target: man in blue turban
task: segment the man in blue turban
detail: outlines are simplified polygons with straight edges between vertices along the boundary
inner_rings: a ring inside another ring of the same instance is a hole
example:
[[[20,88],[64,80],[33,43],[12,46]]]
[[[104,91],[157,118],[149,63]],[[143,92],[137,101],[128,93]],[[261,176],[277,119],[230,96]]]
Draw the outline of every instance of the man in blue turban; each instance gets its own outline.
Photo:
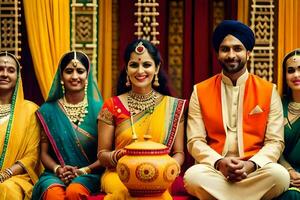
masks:
[[[213,45],[218,56],[218,60],[222,67],[222,72],[200,83],[196,84],[190,100],[187,126],[188,150],[197,163],[186,171],[184,178],[187,191],[200,199],[244,200],[273,199],[289,188],[289,174],[282,166],[276,163],[284,149],[283,130],[283,116],[281,100],[276,90],[275,85],[262,79],[255,75],[248,72],[246,64],[255,43],[255,38],[253,32],[247,25],[235,20],[225,20],[217,26],[213,34]]]

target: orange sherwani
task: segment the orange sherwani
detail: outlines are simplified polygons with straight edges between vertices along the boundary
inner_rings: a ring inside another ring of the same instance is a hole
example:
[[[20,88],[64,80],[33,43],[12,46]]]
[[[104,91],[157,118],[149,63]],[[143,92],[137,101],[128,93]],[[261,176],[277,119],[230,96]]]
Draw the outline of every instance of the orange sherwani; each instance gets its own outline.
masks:
[[[239,147],[239,154],[241,157],[248,158],[252,156],[262,148],[264,144],[264,138],[270,107],[273,85],[272,84],[250,74],[245,84],[245,94],[243,100],[243,106],[241,130],[242,134],[238,135]],[[201,108],[203,119],[207,133],[207,141],[208,145],[220,154],[222,153],[225,143],[226,133],[223,122],[222,112],[221,87],[222,75],[218,74],[210,79],[196,85],[199,104]],[[252,92],[247,91],[255,91],[256,95],[251,94]]]

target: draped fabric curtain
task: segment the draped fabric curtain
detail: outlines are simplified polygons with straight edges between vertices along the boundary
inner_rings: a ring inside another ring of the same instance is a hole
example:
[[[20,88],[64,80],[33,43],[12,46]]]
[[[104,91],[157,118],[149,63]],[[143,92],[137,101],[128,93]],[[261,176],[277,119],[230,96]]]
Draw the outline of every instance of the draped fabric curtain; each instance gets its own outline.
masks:
[[[193,85],[196,83],[206,79],[211,75],[212,64],[211,60],[212,56],[212,50],[210,40],[211,42],[211,35],[213,23],[209,11],[210,4],[211,0],[203,0],[199,1],[195,0],[191,0],[189,1],[185,1],[184,37],[184,41],[183,76],[183,85],[183,98],[188,99],[191,94]]]
[[[106,99],[112,96],[112,1],[110,0],[101,0],[99,3],[99,15],[100,13],[99,20],[99,32],[98,55],[98,85],[101,92],[103,96],[103,99]]]
[[[183,98],[189,99],[193,88],[193,85],[210,77],[217,73],[221,72],[221,68],[217,61],[216,54],[213,48],[212,43],[212,34],[214,29],[214,25],[216,25],[216,19],[213,17],[219,15],[213,13],[218,11],[214,10],[214,5],[219,4],[223,5],[222,9],[223,13],[222,19],[236,19],[237,15],[237,0],[213,0],[191,0],[185,1],[184,38],[183,79]]]
[[[283,78],[282,65],[283,57],[289,52],[296,48],[300,48],[300,25],[299,21],[300,5],[300,1],[298,0],[279,0],[278,6],[278,56],[277,60],[278,66],[278,88],[280,93],[282,92],[283,88],[283,86],[287,83],[283,83]]]
[[[35,73],[44,99],[46,99],[51,86],[52,80],[58,65],[59,60],[63,53],[64,53],[70,49],[70,16],[69,9],[70,5],[68,0],[25,0],[23,1],[28,37],[28,41],[33,61]]]

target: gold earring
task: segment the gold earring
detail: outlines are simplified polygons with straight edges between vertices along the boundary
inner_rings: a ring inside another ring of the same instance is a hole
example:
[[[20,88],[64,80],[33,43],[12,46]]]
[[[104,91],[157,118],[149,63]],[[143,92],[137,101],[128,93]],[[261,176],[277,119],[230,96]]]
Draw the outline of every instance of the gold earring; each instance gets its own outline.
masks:
[[[158,87],[159,87],[160,84],[159,83],[158,75],[156,73],[155,75],[153,85],[153,86]]]
[[[62,80],[61,82],[63,95],[65,95],[65,91],[64,82]]]
[[[88,82],[86,79],[85,87],[84,92],[85,90],[85,96],[87,96]]]
[[[130,87],[131,84],[129,78],[127,74],[126,79],[126,86],[129,87]]]

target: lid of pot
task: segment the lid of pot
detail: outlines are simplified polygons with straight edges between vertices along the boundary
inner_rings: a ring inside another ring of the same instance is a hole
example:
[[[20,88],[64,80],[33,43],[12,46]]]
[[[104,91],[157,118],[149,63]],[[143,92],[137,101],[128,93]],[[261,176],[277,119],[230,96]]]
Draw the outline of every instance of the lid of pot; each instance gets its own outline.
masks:
[[[169,154],[170,151],[168,147],[163,144],[151,141],[148,139],[151,139],[151,136],[144,136],[145,140],[146,141],[136,141],[132,143],[124,148],[126,152],[125,154],[128,155],[158,155]]]

